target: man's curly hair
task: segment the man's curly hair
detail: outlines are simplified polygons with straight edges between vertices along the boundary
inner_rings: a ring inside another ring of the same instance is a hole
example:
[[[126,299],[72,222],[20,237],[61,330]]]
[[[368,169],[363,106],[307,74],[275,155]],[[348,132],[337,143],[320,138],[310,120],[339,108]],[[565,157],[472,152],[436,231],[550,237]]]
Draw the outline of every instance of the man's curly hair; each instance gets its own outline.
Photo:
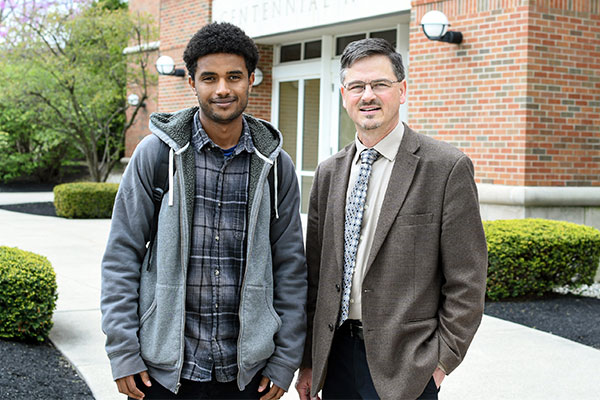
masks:
[[[258,50],[256,45],[252,39],[246,35],[244,31],[232,24],[224,22],[219,24],[215,22],[207,25],[197,31],[188,43],[183,54],[183,58],[190,77],[194,79],[196,71],[198,59],[206,55],[218,53],[236,54],[244,57],[249,76],[254,71],[258,62]]]

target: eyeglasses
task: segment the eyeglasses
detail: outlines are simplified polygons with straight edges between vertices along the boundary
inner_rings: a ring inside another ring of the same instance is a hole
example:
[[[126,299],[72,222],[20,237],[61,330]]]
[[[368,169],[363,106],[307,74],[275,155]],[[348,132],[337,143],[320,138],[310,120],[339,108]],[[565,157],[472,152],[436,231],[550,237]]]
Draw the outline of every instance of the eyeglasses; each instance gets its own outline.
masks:
[[[365,90],[367,85],[371,87],[371,89],[374,93],[379,94],[383,93],[392,88],[393,84],[403,82],[399,80],[395,81],[391,81],[387,79],[379,79],[368,82],[356,81],[350,82],[343,87],[353,95],[357,96],[363,94]]]

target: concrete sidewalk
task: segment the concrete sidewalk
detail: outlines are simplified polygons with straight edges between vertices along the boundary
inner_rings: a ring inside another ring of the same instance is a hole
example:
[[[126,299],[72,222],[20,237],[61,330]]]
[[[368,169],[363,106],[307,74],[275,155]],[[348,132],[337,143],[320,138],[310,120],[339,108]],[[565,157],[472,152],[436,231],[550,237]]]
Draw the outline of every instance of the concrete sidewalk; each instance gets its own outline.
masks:
[[[126,399],[117,392],[111,376],[108,360],[104,351],[104,337],[100,327],[100,263],[109,230],[110,220],[69,220],[61,218],[38,216],[0,210],[0,245],[16,247],[46,256],[51,262],[57,274],[59,297],[50,338],[55,345],[74,365],[90,387],[97,400]],[[462,365],[444,381],[440,395],[441,400],[460,399],[579,399],[598,399],[597,381],[600,362],[600,351],[565,339],[508,322],[485,316],[466,358]],[[8,204],[18,198],[23,202],[52,201],[49,195],[0,193],[0,204]],[[293,385],[283,399],[293,400],[298,398]]]

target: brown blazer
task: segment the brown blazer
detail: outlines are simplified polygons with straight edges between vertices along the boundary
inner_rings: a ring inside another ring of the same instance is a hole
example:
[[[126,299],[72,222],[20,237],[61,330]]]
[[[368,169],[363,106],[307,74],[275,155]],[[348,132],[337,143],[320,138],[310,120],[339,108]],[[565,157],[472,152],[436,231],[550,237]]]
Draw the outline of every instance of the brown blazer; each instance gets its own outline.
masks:
[[[362,313],[367,361],[377,392],[382,399],[415,399],[421,394],[438,364],[449,374],[461,363],[480,323],[483,311],[487,265],[487,247],[481,222],[473,166],[469,158],[451,145],[417,133],[405,125],[405,130],[392,173],[386,192],[362,287]],[[326,373],[328,358],[340,307],[343,270],[344,207],[352,159],[356,151],[355,143],[351,144],[319,165],[316,171],[310,198],[306,246],[308,269],[308,331],[303,366],[313,368],[312,396],[322,389]]]

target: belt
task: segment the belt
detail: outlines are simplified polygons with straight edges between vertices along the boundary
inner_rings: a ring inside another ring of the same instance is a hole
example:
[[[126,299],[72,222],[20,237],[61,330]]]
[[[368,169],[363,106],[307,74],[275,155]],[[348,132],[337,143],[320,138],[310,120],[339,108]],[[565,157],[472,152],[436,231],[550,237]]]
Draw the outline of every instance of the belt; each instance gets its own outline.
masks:
[[[353,320],[347,319],[342,325],[339,329],[340,332],[349,334],[350,337],[355,337],[361,339],[359,340],[364,340],[364,338],[362,322],[358,320]]]

